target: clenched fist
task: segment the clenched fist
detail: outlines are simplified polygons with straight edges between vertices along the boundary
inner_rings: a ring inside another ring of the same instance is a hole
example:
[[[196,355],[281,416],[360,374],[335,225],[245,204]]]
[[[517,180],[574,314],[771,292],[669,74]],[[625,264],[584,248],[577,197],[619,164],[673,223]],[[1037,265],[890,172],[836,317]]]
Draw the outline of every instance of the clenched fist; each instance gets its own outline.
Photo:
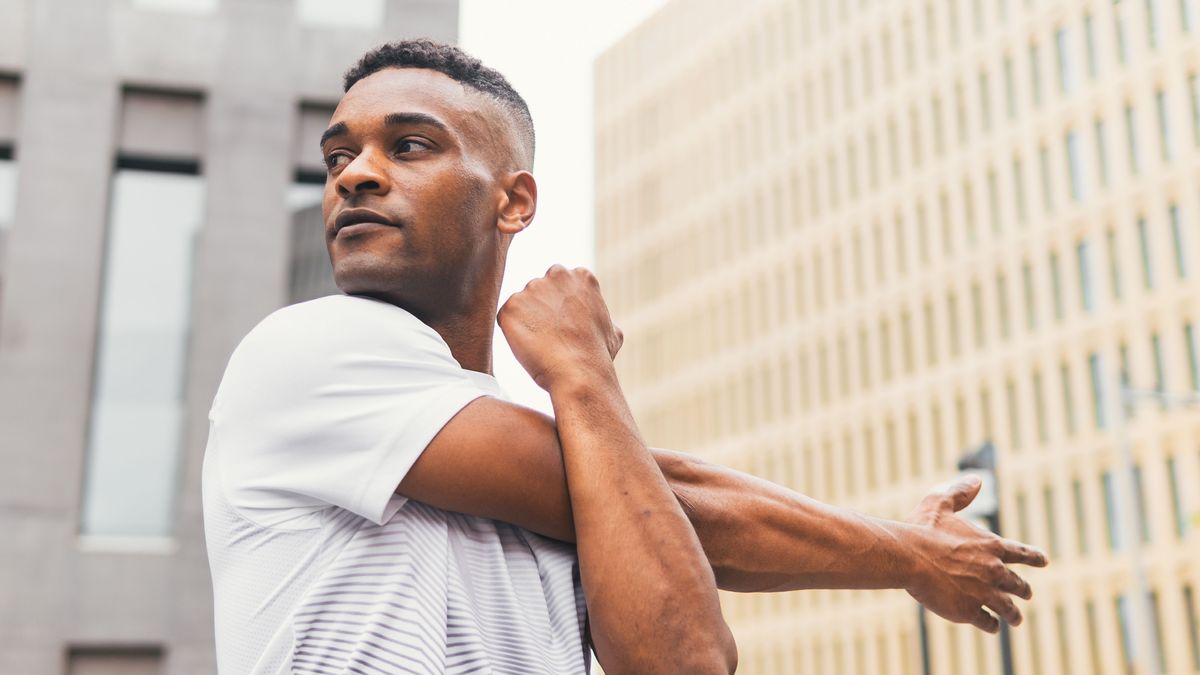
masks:
[[[554,264],[543,277],[530,281],[523,290],[513,295],[498,311],[498,322],[515,357],[539,386],[548,390],[563,376],[593,373],[609,375],[613,372],[612,362],[623,342],[623,334],[612,322],[595,276],[585,268],[568,269]]]

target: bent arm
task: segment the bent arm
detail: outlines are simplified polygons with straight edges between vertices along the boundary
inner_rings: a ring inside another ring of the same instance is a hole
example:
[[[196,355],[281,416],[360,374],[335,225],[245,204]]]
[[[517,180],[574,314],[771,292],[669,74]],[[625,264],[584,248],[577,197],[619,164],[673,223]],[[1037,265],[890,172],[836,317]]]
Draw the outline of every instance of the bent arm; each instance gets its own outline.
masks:
[[[912,553],[899,538],[907,528],[901,523],[871,518],[818,502],[786,488],[682,453],[653,448],[652,457],[693,528],[709,562],[719,589],[750,592],[807,588],[902,588],[912,567]],[[436,436],[402,481],[396,492],[444,509],[505,521],[561,541],[576,542],[575,521],[556,421],[537,411],[491,398],[480,398],[468,405]]]

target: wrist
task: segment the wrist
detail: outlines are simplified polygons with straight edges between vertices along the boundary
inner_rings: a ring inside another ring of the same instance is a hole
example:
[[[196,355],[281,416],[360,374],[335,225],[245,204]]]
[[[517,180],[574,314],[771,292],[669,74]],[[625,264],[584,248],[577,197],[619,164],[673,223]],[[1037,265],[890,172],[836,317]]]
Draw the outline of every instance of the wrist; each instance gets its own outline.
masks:
[[[580,358],[576,359],[566,359],[555,367],[547,368],[534,380],[552,396],[587,391],[600,386],[608,386],[617,382],[615,368],[611,360],[606,358]]]
[[[911,591],[915,587],[920,585],[927,567],[927,558],[924,551],[928,536],[924,529],[913,524],[890,520],[882,522],[893,542],[893,551],[891,558],[894,562],[893,575],[889,585],[894,588],[899,588]]]

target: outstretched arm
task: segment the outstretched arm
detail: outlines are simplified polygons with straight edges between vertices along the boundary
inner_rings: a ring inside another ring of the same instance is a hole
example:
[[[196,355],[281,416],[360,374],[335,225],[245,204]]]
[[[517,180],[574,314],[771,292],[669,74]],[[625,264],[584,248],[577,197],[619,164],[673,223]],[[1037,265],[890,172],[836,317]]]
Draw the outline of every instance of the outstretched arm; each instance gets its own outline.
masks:
[[[996,618],[981,608],[988,607],[1013,626],[1021,623],[1021,615],[1009,595],[1030,599],[1032,592],[1028,584],[1006,566],[1012,563],[1044,566],[1046,555],[1032,547],[996,536],[953,515],[972,501],[981,487],[977,479],[967,479],[929,493],[906,522],[874,518],[824,504],[775,484],[678,453],[658,450],[655,457],[695,528],[722,589],[747,592],[778,591],[812,588],[903,588],[931,610],[949,620],[972,624],[991,633],[1000,629]]]

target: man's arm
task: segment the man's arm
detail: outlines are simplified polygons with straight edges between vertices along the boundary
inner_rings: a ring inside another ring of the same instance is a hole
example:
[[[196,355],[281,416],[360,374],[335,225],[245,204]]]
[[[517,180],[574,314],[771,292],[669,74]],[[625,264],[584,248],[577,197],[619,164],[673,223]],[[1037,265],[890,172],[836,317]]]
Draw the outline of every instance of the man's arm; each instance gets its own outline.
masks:
[[[1046,555],[1033,547],[999,537],[953,515],[972,501],[981,487],[978,479],[966,479],[929,493],[905,522],[874,518],[824,504],[778,485],[679,453],[657,450],[655,457],[694,526],[722,589],[745,592],[781,591],[816,588],[861,589],[903,588],[933,612],[955,622],[968,623],[988,632],[999,631],[998,619],[981,608],[988,607],[1013,626],[1023,619],[1009,595],[1031,599],[1030,585],[1008,568],[1007,564],[1047,565]]]
[[[548,390],[555,411],[593,645],[600,662],[611,672],[651,672],[728,673],[736,669],[736,645],[722,615],[712,571],[693,528],[639,434],[618,383],[612,359],[621,345],[621,335],[611,321],[596,280],[589,271],[553,266],[543,279],[534,280],[503,307],[498,320],[517,359],[539,385]]]

